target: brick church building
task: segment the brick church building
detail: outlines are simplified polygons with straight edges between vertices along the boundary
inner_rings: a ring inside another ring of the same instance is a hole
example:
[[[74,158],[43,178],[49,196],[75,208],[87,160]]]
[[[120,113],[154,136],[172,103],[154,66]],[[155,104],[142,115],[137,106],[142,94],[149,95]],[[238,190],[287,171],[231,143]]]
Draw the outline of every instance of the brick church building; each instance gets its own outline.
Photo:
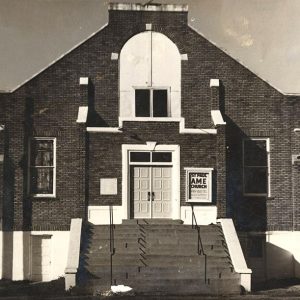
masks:
[[[299,97],[284,95],[210,42],[188,25],[188,8],[184,5],[169,5],[109,4],[109,23],[88,39],[44,70],[11,92],[0,94],[0,181],[1,247],[0,274],[3,279],[49,281],[65,275],[70,287],[79,282],[84,251],[88,251],[87,273],[95,273],[100,285],[109,278],[112,285],[126,284],[144,292],[144,288],[137,278],[147,278],[149,285],[159,292],[163,290],[148,273],[143,274],[143,269],[150,269],[157,277],[177,267],[176,262],[183,261],[178,267],[187,278],[175,277],[173,283],[183,282],[191,291],[216,294],[237,291],[240,285],[248,291],[253,284],[276,278],[292,278],[300,276],[300,104]],[[142,265],[135,265],[134,252],[118,252],[118,246],[124,242],[126,250],[136,238],[140,244],[141,239],[135,231],[141,232],[144,239],[148,238],[143,255]],[[102,257],[99,262],[92,254],[102,255],[101,238],[107,233],[110,249],[106,256],[115,259],[114,273],[98,273],[110,264]],[[185,269],[187,257],[202,269],[202,256],[205,256],[205,275]],[[194,243],[198,248],[197,257],[186,255]],[[165,262],[172,257],[176,260],[163,270],[159,259]],[[226,290],[228,280],[236,285],[232,290]],[[126,236],[135,236],[129,241],[118,241]],[[94,252],[84,248],[89,243]],[[151,248],[156,236],[158,243]],[[111,249],[112,237],[115,246]]]

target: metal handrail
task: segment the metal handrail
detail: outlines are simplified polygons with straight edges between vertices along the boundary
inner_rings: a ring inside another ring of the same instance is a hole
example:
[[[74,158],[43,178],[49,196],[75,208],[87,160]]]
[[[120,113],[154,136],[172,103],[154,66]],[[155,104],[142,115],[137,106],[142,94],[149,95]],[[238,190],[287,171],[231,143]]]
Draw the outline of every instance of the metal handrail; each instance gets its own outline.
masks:
[[[113,208],[110,204],[109,208],[110,226],[110,273],[111,287],[113,284],[113,255],[115,254],[114,239],[114,230],[113,213]]]
[[[197,229],[198,237],[198,255],[203,255],[204,257],[205,264],[204,265],[204,274],[205,284],[207,280],[207,255],[205,254],[203,245],[200,232],[200,227],[197,223],[196,217],[194,212],[194,208],[192,204],[191,208],[192,210],[192,227],[193,229]]]

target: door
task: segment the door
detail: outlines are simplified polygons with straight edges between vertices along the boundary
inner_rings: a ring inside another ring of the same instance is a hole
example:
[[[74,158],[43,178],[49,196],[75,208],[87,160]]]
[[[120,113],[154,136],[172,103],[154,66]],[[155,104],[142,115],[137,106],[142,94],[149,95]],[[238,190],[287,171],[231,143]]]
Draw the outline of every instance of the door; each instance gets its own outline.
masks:
[[[172,167],[152,166],[132,166],[132,183],[131,185],[133,201],[133,218],[171,218],[172,214],[172,197],[171,193],[172,175]]]
[[[51,236],[43,235],[39,236],[37,235],[35,236],[31,236],[31,280],[36,281],[51,281]]]

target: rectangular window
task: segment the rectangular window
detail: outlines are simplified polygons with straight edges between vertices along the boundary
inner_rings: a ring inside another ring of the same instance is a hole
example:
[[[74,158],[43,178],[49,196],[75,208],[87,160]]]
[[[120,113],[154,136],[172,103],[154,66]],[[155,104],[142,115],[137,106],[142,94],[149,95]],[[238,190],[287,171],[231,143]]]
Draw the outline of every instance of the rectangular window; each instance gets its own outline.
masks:
[[[135,103],[136,117],[150,117],[150,90],[142,89],[137,89],[139,90],[135,90]]]
[[[172,162],[172,153],[170,152],[153,152],[152,155],[152,162]]]
[[[153,117],[164,117],[168,116],[168,95],[167,90],[153,90]]]
[[[152,152],[146,151],[147,152],[137,151],[132,151],[134,152],[130,152],[130,163],[140,163],[155,164],[159,163],[160,164],[168,164],[172,163],[172,152],[155,152],[157,151]]]
[[[243,148],[244,184],[244,195],[269,195],[269,148],[268,139],[254,139],[244,139]]]
[[[133,162],[150,162],[150,152],[131,152],[130,155],[130,161]]]
[[[169,117],[168,100],[168,89],[135,89],[135,117]]]
[[[34,196],[47,197],[55,197],[56,170],[56,142],[55,138],[33,138],[30,143],[29,160],[29,190],[30,194]]]

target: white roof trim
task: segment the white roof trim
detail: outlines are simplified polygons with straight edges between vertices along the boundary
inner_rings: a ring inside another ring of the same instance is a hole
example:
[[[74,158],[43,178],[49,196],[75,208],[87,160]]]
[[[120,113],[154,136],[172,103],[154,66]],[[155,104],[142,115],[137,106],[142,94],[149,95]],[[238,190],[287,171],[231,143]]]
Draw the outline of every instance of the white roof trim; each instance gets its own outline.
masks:
[[[224,125],[226,125],[226,123],[223,118],[221,113],[220,110],[211,110],[211,115],[213,122],[215,126]]]
[[[162,4],[158,5],[148,4],[148,5],[129,3],[109,3],[108,10],[119,10],[146,11],[157,11],[178,12],[187,12],[188,10],[188,5],[182,4],[184,5],[174,4]]]
[[[300,128],[296,128],[295,127],[294,132],[300,132]]]
[[[5,125],[0,125],[0,131],[5,129]]]
[[[30,77],[14,88],[10,90],[5,91],[1,91],[7,93],[11,93],[15,91],[22,86],[41,73],[68,54],[91,38],[99,32],[103,30],[107,25],[108,27],[108,23],[106,23],[100,28],[96,31],[80,42],[73,47],[69,50],[61,55],[49,64],[47,65],[43,68]]]
[[[79,106],[78,112],[78,116],[76,122],[79,123],[86,123],[88,114],[88,106],[81,106],[80,108]]]
[[[179,133],[182,134],[217,134],[217,129],[209,129],[189,128],[185,128],[185,118],[167,118],[169,117],[161,118],[147,118],[139,117],[141,118],[128,117],[130,118],[123,117],[119,117],[119,127],[87,127],[87,132],[101,132],[120,133],[122,132],[123,122],[179,122]]]
[[[119,129],[121,128],[115,127],[88,127],[86,128],[87,132],[92,132],[90,133],[94,132],[113,133],[121,133],[123,132]]]

